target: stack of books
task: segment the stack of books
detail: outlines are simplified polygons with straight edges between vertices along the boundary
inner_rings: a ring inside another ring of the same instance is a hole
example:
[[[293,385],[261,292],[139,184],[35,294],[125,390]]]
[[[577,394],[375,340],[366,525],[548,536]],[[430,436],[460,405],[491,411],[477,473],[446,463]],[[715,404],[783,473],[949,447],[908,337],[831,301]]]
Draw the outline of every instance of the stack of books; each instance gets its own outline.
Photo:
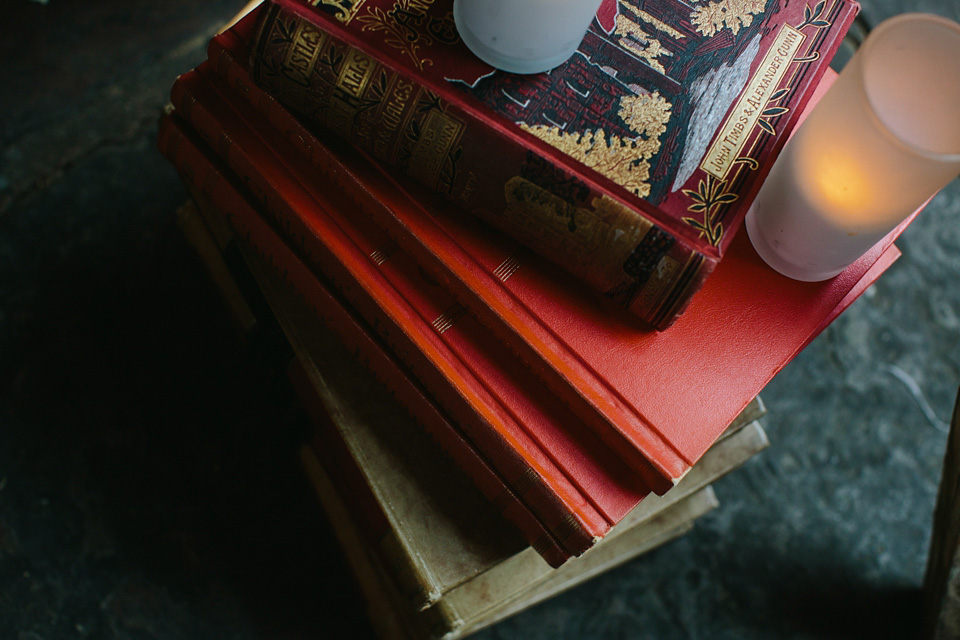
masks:
[[[710,484],[769,445],[759,419],[766,413],[761,398],[754,398],[683,480],[663,496],[649,495],[591,550],[554,569],[478,489],[469,478],[338,337],[317,322],[315,313],[264,259],[239,242],[218,212],[198,195],[178,211],[181,228],[204,261],[248,346],[276,345],[272,325],[278,324],[296,356],[289,364],[290,379],[317,428],[314,437],[301,448],[300,462],[312,483],[368,601],[370,619],[383,638],[457,638],[487,626],[625,562],[689,530],[695,519],[719,505]],[[268,361],[275,368],[278,359],[270,353]]]
[[[182,222],[244,324],[255,321],[224,253],[238,252],[294,350],[289,377],[316,422],[316,436],[302,448],[302,461],[333,524],[384,637],[459,637],[495,622],[678,535],[717,503],[709,484],[766,446],[759,393],[765,384],[897,259],[896,232],[829,283],[791,282],[764,266],[738,228],[754,192],[792,129],[826,84],[827,64],[856,12],[854,3],[785,0],[712,7],[667,1],[607,0],[572,61],[546,74],[515,76],[485,67],[460,44],[452,19],[452,2],[264,0],[211,40],[207,61],[177,78],[159,128],[158,146],[180,172],[193,197]]]

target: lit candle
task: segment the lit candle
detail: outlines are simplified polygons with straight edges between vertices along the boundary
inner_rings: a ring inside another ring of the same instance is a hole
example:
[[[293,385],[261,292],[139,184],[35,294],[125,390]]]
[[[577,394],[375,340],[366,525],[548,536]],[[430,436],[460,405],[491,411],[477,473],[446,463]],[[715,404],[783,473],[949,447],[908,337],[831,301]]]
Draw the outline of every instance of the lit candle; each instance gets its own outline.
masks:
[[[746,217],[747,232],[758,253],[772,268],[794,279],[819,282],[838,274],[960,173],[960,24],[928,14],[905,14],[881,23],[870,35],[783,150]]]
[[[539,73],[553,68],[565,61],[576,51],[603,0],[454,0],[454,18],[461,38],[474,54],[492,66],[515,73]]]

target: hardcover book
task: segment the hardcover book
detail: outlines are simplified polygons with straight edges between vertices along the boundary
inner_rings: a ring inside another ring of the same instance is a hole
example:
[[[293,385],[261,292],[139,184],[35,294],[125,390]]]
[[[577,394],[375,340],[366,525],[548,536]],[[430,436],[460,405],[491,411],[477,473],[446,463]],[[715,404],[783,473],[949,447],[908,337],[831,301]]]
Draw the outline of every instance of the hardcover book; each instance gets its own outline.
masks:
[[[366,600],[368,615],[379,636],[384,640],[458,640],[575,586],[627,561],[666,543],[690,530],[695,520],[719,505],[711,486],[707,487],[669,507],[646,522],[611,540],[570,564],[555,570],[545,580],[532,584],[529,590],[499,604],[494,611],[487,611],[482,619],[474,620],[472,625],[446,629],[426,612],[412,611],[386,573],[378,557],[365,543],[362,524],[356,522],[336,484],[316,458],[312,449],[304,448],[302,455],[303,466],[315,489]]]
[[[858,5],[850,0],[765,0],[686,3],[681,0],[607,0],[572,58],[550,72],[525,76],[496,71],[472,55],[459,38],[452,16],[452,0],[269,0],[258,11],[259,23],[252,34],[250,68],[254,81],[310,123],[339,136],[522,242],[659,330],[672,324],[726,253],[757,190],[855,16]]]
[[[436,444],[425,439],[421,429],[414,422],[397,417],[392,401],[383,398],[379,406],[371,399],[380,396],[363,370],[328,364],[340,361],[341,347],[313,324],[308,310],[295,300],[295,294],[268,273],[264,278],[274,307],[299,355],[307,377],[297,386],[307,405],[313,395],[320,401],[315,411],[321,433],[312,445],[327,469],[338,466],[340,476],[353,474],[359,478],[350,494],[355,504],[363,501],[358,497],[366,490],[372,510],[351,508],[367,530],[373,532],[373,547],[408,600],[407,607],[413,610],[435,609],[425,616],[449,631],[473,625],[503,601],[515,599],[533,584],[548,579],[556,570],[514,534],[509,536],[491,508],[481,508],[456,474],[436,461]],[[755,418],[764,413],[760,401],[752,404],[682,483],[662,497],[648,497],[581,558],[703,488],[768,446],[765,433]]]
[[[765,268],[745,239],[736,240],[735,264],[720,270],[693,306],[704,309],[681,319],[671,331],[658,333],[637,328],[624,314],[610,313],[593,304],[583,291],[568,287],[561,273],[502,236],[488,230],[424,188],[392,178],[365,157],[328,136],[315,135],[271,96],[254,85],[238,60],[245,55],[243,24],[210,42],[210,64],[235,90],[236,98],[256,107],[287,140],[283,157],[293,163],[298,151],[320,172],[301,166],[297,171],[305,183],[333,183],[346,194],[464,306],[507,345],[586,424],[629,465],[652,464],[657,476],[645,478],[652,491],[663,492],[682,476],[746,404],[804,346],[863,290],[864,281],[853,285],[902,229],[903,225],[849,272],[830,282],[812,285],[789,280]],[[693,397],[710,398],[703,402],[690,402]],[[741,354],[752,353],[748,363]]]
[[[515,597],[502,601],[460,626],[446,627],[444,618],[437,619],[433,610],[421,611],[412,610],[389,578],[375,552],[371,551],[363,536],[363,525],[354,521],[350,508],[339,493],[334,479],[330,478],[311,450],[305,448],[302,454],[303,466],[315,489],[366,600],[368,615],[379,637],[385,640],[457,640],[492,625],[591,579],[607,571],[654,549],[691,530],[695,520],[719,505],[712,487],[708,486],[670,506],[647,521],[605,542],[581,557],[547,575],[543,580],[532,580],[530,586]],[[528,580],[525,575],[519,574],[514,577],[520,582]]]

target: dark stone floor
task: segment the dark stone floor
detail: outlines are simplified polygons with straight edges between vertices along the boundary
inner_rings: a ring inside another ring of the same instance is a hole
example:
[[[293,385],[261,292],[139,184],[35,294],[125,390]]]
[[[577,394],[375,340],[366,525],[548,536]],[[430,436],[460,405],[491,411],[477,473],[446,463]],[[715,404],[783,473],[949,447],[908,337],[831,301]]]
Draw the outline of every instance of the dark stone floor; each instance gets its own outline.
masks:
[[[343,562],[330,548],[331,535],[295,465],[293,452],[305,426],[267,361],[241,350],[203,269],[176,229],[173,212],[186,196],[174,172],[154,149],[155,120],[175,76],[199,62],[213,29],[242,6],[242,1],[4,0],[0,28],[0,401],[0,640],[110,639],[163,640],[362,638],[371,635]],[[486,639],[789,639],[908,638],[914,629],[947,423],[960,382],[960,257],[960,183],[955,181],[929,207],[899,242],[905,256],[873,288],[773,381],[765,393],[772,447],[716,486],[721,505],[683,539],[479,635]],[[873,22],[902,10],[922,9],[960,19],[956,0],[864,0],[864,14]]]

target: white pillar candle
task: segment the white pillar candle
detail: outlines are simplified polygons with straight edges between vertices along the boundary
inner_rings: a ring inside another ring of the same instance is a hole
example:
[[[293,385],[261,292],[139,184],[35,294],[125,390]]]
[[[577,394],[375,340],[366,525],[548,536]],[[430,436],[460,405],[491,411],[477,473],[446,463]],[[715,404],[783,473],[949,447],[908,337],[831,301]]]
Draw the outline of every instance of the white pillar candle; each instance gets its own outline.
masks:
[[[928,14],[904,14],[881,23],[869,36],[781,153],[746,217],[747,232],[758,253],[772,268],[796,280],[820,281],[837,275],[960,173],[960,24]]]
[[[603,0],[454,0],[454,18],[461,38],[474,54],[492,66],[511,72],[527,74],[547,71],[567,60],[575,52]]]

